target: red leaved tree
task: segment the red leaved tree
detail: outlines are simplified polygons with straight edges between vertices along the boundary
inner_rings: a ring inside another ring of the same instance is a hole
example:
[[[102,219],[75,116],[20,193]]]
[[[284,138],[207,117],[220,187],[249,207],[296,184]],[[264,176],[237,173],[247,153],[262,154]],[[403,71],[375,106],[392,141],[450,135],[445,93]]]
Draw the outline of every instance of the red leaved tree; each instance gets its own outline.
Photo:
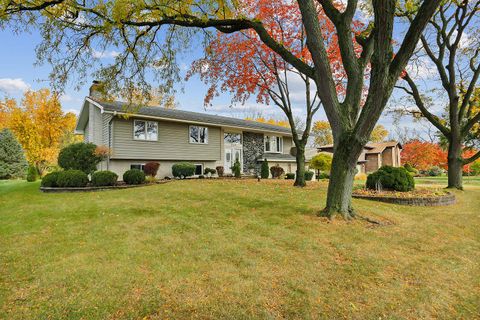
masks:
[[[303,187],[306,183],[304,178],[305,164],[305,147],[310,133],[313,115],[318,111],[321,104],[314,89],[312,80],[286,61],[282,57],[267,46],[253,29],[248,29],[238,33],[228,34],[218,32],[215,37],[211,39],[205,57],[194,62],[187,78],[197,72],[205,83],[210,85],[205,98],[205,105],[210,104],[213,98],[223,92],[228,92],[232,94],[232,103],[244,103],[254,95],[258,103],[270,104],[272,102],[284,112],[292,131],[297,167],[296,177],[294,185]],[[256,1],[250,0],[244,3],[246,15],[255,17],[263,22],[266,30],[272,38],[281,43],[295,56],[311,66],[311,54],[306,47],[306,38],[302,23],[300,11],[297,2],[289,3],[265,0]],[[328,40],[326,44],[326,50],[335,78],[337,92],[341,95],[345,93],[344,83],[345,73],[343,69],[334,25],[326,17],[323,11],[318,9],[319,20],[324,21],[321,26],[322,32]],[[301,104],[305,117],[301,119],[293,111],[296,103]],[[304,91],[300,101],[299,97],[291,91],[295,90]],[[361,47],[355,43],[356,53],[360,55]],[[354,28],[360,29],[361,23],[354,21]],[[301,129],[299,123],[303,125]]]
[[[417,140],[413,140],[403,145],[403,149],[401,155],[402,163],[407,163],[411,165],[415,168],[419,170],[427,170],[433,166],[438,166],[446,169],[447,163],[447,156],[446,151],[442,150],[438,144],[429,142],[424,142]]]

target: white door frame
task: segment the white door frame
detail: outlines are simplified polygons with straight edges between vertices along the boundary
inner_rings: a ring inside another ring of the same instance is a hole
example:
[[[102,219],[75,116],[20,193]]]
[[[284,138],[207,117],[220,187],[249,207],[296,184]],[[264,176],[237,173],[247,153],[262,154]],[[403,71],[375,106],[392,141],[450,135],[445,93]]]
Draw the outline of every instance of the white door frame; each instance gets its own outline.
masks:
[[[240,134],[241,136],[241,143],[225,143],[225,139],[224,142],[224,156],[223,154],[224,169],[225,173],[229,174],[232,173],[231,166],[234,166],[233,165],[235,161],[235,154],[238,150],[240,159],[239,159],[241,167],[241,172],[243,172],[243,136],[242,132],[227,132],[229,131],[224,132],[224,137],[226,133],[231,133]],[[230,162],[227,162],[227,153],[230,153]]]

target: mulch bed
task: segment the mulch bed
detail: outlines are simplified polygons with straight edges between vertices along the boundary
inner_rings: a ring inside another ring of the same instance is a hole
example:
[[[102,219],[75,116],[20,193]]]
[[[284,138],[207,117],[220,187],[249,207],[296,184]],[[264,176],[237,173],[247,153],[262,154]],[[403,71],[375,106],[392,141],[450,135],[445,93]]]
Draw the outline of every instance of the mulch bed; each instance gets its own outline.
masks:
[[[455,204],[455,195],[444,190],[426,189],[420,189],[408,192],[388,191],[379,191],[364,189],[354,190],[352,197],[356,198],[404,205],[423,206],[440,206]]]
[[[40,187],[40,191],[47,193],[75,192],[83,192],[98,191],[109,190],[126,189],[140,187],[149,186],[157,184],[162,184],[170,182],[175,180],[170,180],[164,179],[166,180],[160,180],[152,183],[148,183],[136,185],[128,185],[123,182],[119,182],[116,186],[107,186],[97,187],[93,186],[79,187]]]

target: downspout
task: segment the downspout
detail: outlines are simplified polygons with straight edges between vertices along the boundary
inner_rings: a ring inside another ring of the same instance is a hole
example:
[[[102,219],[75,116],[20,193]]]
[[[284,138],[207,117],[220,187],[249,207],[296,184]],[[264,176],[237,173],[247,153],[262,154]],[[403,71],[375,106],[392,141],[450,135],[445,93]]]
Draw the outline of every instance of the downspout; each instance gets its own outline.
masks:
[[[115,110],[111,118],[108,123],[108,137],[109,151],[107,157],[107,170],[109,170],[110,156],[112,148],[111,147],[113,144],[113,140],[112,142],[113,136],[112,138],[113,125],[112,127],[114,117],[116,116],[116,112]]]

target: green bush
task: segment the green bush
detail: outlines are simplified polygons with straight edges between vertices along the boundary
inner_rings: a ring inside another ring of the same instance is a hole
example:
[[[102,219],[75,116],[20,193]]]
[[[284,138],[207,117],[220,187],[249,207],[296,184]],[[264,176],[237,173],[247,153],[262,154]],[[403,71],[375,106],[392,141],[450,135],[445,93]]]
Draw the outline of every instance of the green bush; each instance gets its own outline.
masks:
[[[208,174],[211,173],[209,174],[214,175],[216,173],[216,169],[210,168],[208,168],[208,167],[204,169],[204,174]]]
[[[309,171],[305,171],[304,176],[306,181],[311,181],[314,175],[314,172],[312,171],[307,170]]]
[[[181,163],[177,163],[172,166],[172,173],[174,177],[178,177],[183,178],[191,176],[193,176],[195,172],[195,165],[191,163],[187,162],[179,162]]]
[[[43,187],[58,187],[57,180],[59,175],[61,171],[55,171],[50,173],[49,173],[42,178],[41,185]]]
[[[478,160],[477,160],[470,165],[470,174],[473,175],[480,175],[480,159]]]
[[[270,172],[272,176],[272,178],[280,178],[284,173],[284,169],[281,167],[277,165],[270,167]]]
[[[58,163],[63,169],[68,170],[80,170],[87,174],[93,173],[98,165],[102,159],[102,156],[96,154],[95,149],[96,151],[97,146],[92,143],[87,143],[81,142],[72,144],[62,149],[59,154],[58,159]]]
[[[432,166],[427,172],[428,175],[431,176],[442,176],[440,175],[444,172],[443,171],[440,167],[436,166]]]
[[[26,178],[28,182],[32,182],[36,181],[38,177],[38,173],[37,168],[33,165],[29,165],[27,173],[27,177]]]
[[[330,154],[320,153],[312,157],[310,161],[309,162],[309,167],[313,169],[324,171],[331,171],[332,157]]]
[[[88,183],[88,178],[87,174],[82,171],[78,170],[65,170],[67,171],[62,171],[58,173],[56,184],[57,182],[58,187],[85,187]]]
[[[105,186],[112,186],[116,184],[118,178],[117,174],[111,171],[97,171],[92,174],[91,181],[93,186],[98,186],[96,187]]]
[[[375,190],[380,187],[388,190],[403,191],[410,191],[414,189],[414,180],[410,173],[403,167],[382,166],[381,168],[367,177],[366,188]]]
[[[286,173],[285,176],[286,179],[289,180],[294,180],[295,178],[295,173]]]
[[[329,174],[325,172],[321,172],[317,175],[317,179],[329,179]]]
[[[233,173],[236,178],[240,178],[241,174],[241,166],[239,160],[240,159],[236,159],[234,164],[231,169]]]
[[[123,180],[126,184],[133,185],[142,184],[145,182],[146,176],[145,178],[145,174],[142,170],[136,169],[130,169],[123,174]]]
[[[269,169],[269,165],[267,159],[264,159],[261,166],[261,178],[264,179],[268,179],[270,174]]]

